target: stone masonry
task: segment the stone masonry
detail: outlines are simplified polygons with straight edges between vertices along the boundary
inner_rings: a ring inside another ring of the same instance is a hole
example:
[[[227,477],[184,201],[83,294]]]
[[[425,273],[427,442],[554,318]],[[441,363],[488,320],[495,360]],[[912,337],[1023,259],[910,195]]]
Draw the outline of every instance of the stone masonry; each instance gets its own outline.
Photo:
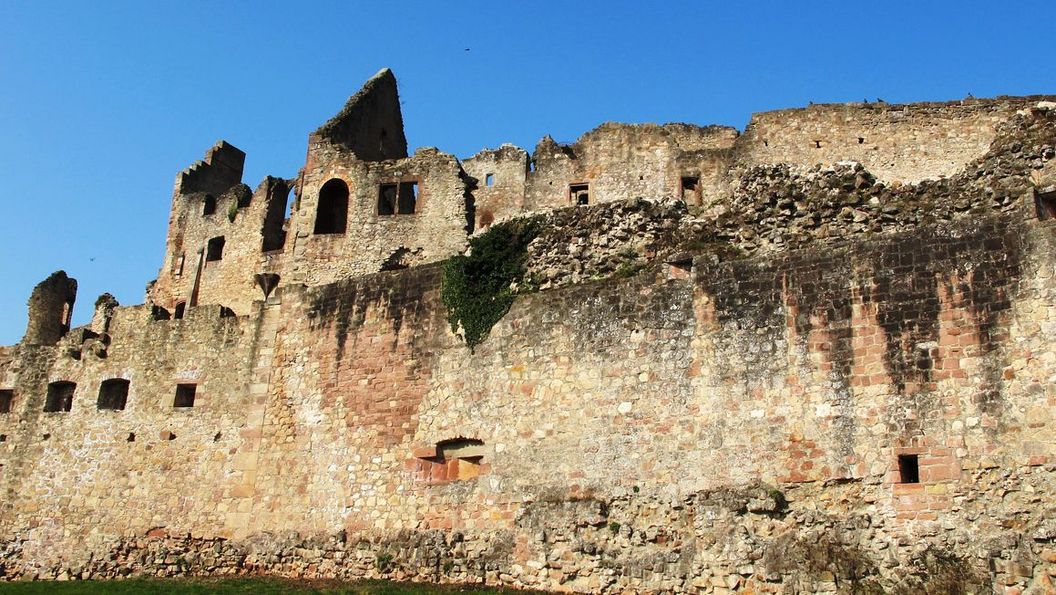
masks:
[[[1007,97],[935,104],[843,104],[756,114],[744,133],[718,126],[604,124],[567,146],[545,137],[532,152],[507,144],[462,160],[431,147],[408,152],[395,76],[384,69],[308,139],[307,163],[292,177],[267,177],[253,190],[241,180],[245,153],[222,140],[175,180],[164,262],[142,305],[123,306],[106,293],[96,301],[91,325],[69,328],[77,282],[58,271],[31,292],[26,337],[0,353],[0,576],[9,579],[99,579],[112,577],[255,574],[496,584],[585,593],[1055,593],[1056,550],[1056,104],[1046,97]],[[452,330],[442,298],[445,259],[465,252],[471,239],[520,218],[536,226],[511,308],[473,350]]]

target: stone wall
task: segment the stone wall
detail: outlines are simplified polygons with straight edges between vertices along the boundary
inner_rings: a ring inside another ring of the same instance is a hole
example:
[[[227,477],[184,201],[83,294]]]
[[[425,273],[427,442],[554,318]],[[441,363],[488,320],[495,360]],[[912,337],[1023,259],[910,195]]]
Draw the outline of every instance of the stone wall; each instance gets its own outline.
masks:
[[[520,215],[525,210],[526,178],[529,172],[529,156],[526,151],[512,145],[504,145],[497,150],[484,150],[471,157],[464,160],[462,165],[467,175],[471,178],[474,215],[475,219],[474,230],[485,229],[494,223]]]
[[[737,144],[737,163],[746,166],[784,163],[806,168],[816,165],[830,166],[841,160],[857,160],[883,182],[915,183],[924,180],[950,176],[987,151],[999,124],[1040,99],[1025,97],[936,103],[902,104],[873,103],[821,104],[798,109],[782,110],[755,114]]]
[[[19,468],[4,517],[8,574],[107,576],[128,569],[166,574],[267,571],[310,576],[388,576],[493,582],[579,590],[848,590],[852,587],[912,591],[944,585],[1003,584],[1044,589],[1053,569],[1049,519],[1056,503],[1048,497],[1056,452],[1048,436],[1055,421],[1049,369],[1056,358],[1051,342],[1055,230],[1050,223],[1018,223],[1005,216],[961,223],[940,235],[927,228],[834,250],[802,250],[764,259],[696,260],[689,278],[669,278],[663,269],[524,296],[472,354],[449,332],[437,297],[438,269],[418,267],[315,288],[286,288],[250,317],[205,320],[199,307],[184,320],[151,322],[144,308],[118,308],[106,360],[57,358],[46,378],[78,381],[73,412],[41,414],[36,394],[11,418],[4,468]],[[96,411],[90,406],[99,380],[131,372],[133,387],[125,412]],[[171,409],[174,383],[197,380],[204,396],[190,411]],[[920,483],[900,482],[898,456],[918,456]],[[470,458],[443,458],[445,443],[480,441]],[[151,355],[151,373],[133,358]]]
[[[1056,158],[1056,112],[1017,99],[939,106],[824,106],[755,119],[745,136],[721,127],[604,125],[569,147],[544,138],[531,159],[515,146],[481,153],[463,163],[432,148],[404,157],[398,139],[380,132],[400,114],[394,81],[384,71],[310,139],[307,163],[295,183],[268,177],[253,194],[241,182],[241,151],[221,143],[177,179],[165,264],[150,294],[154,304],[124,307],[101,295],[91,326],[68,330],[54,321],[74,299],[75,281],[56,273],[33,295],[27,339],[0,350],[0,386],[12,406],[0,419],[0,575],[6,578],[83,578],[271,573],[305,577],[384,577],[521,586],[582,592],[1049,592],[1056,573],[1056,445],[1051,438],[1055,421],[1056,225],[1046,209]],[[511,310],[472,351],[452,332],[441,299],[442,259],[465,250],[469,232],[532,209],[538,225]],[[814,167],[798,144],[823,129],[842,139],[824,159],[856,157],[858,126],[892,138],[858,161]],[[383,185],[416,182],[414,212],[384,214]],[[217,234],[225,236],[223,258],[176,272],[179,255],[204,249]],[[129,382],[121,408],[99,396],[114,379]],[[588,183],[588,206],[569,206],[569,183]],[[48,400],[55,383],[74,383],[68,407]],[[299,197],[288,222],[281,217],[291,184]],[[162,315],[182,299],[188,302],[181,319]],[[685,178],[696,179],[693,200],[685,196]],[[209,194],[216,212],[202,214]]]
[[[360,161],[331,146],[310,154],[310,167],[304,170],[299,187],[299,204],[289,223],[291,237],[287,241],[288,251],[292,241],[292,256],[284,277],[292,282],[319,285],[350,277],[440,260],[465,249],[468,228],[473,224],[466,207],[470,202],[464,173],[456,158],[432,148],[419,149],[411,158],[373,162]],[[348,187],[347,227],[343,233],[316,233],[320,192],[326,183],[336,178]],[[383,184],[398,184],[402,182],[417,182],[418,199],[413,213],[387,215],[379,214],[379,193]]]
[[[241,161],[237,170],[226,168],[216,172],[217,154],[236,154],[244,159],[242,152],[222,141],[207,153],[206,160],[193,166],[179,176],[174,194],[164,263],[157,279],[148,291],[151,303],[165,310],[164,316],[175,316],[178,303],[188,308],[201,304],[222,305],[240,314],[248,313],[254,300],[262,298],[254,274],[280,267],[285,235],[283,228],[286,207],[292,184],[285,180],[268,176],[254,192],[241,182]],[[187,183],[188,175],[196,176],[195,183]]]
[[[699,127],[685,124],[637,125],[606,123],[587,133],[571,145],[559,145],[547,136],[538,144],[533,154],[534,170],[529,173],[525,205],[530,209],[558,208],[576,203],[570,192],[570,185],[586,185],[590,204],[638,197],[655,198],[682,198],[682,177],[703,178],[706,183],[716,175],[716,155],[724,155],[732,147],[737,136],[737,130],[720,126]]]

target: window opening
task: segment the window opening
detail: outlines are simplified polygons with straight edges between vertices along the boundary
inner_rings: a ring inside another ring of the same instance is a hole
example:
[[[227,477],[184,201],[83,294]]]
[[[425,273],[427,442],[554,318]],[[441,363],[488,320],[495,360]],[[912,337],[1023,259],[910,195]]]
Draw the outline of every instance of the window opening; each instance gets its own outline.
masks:
[[[48,384],[44,409],[45,412],[68,412],[72,409],[72,405],[76,384],[68,381],[56,381]]]
[[[210,194],[206,194],[204,201],[203,212],[203,216],[208,216],[214,214],[216,210],[217,206],[217,201],[215,197]]]
[[[175,306],[173,318],[176,319],[182,319],[184,316],[186,308],[186,302],[180,302]]]
[[[414,214],[416,211],[416,206],[418,198],[418,181],[409,181],[399,183],[398,208],[398,214]]]
[[[1046,220],[1056,218],[1056,187],[1050,187],[1043,192],[1035,191],[1035,201],[1038,220]]]
[[[580,184],[571,184],[569,187],[570,200],[573,205],[589,205],[589,184],[585,183]]]
[[[189,408],[194,406],[196,391],[196,384],[177,384],[176,391],[173,407],[178,408]]]
[[[378,207],[378,216],[385,216],[394,215],[396,212],[397,184],[382,184],[379,186]]]
[[[485,186],[489,187],[494,185],[494,174],[488,172],[485,176]]]
[[[688,204],[700,204],[699,177],[691,176],[681,177],[681,192],[682,200]]]
[[[0,414],[10,413],[12,409],[14,398],[14,390],[5,389],[0,391]]]
[[[206,261],[210,262],[222,260],[225,243],[225,238],[222,236],[212,238],[208,241],[207,248]]]
[[[341,234],[345,233],[347,226],[349,191],[347,184],[342,180],[335,178],[325,183],[320,190],[314,232],[316,234]]]
[[[898,464],[901,483],[907,483],[912,484],[919,483],[919,472],[918,455],[913,454],[907,455],[898,455]]]
[[[102,410],[124,410],[127,402],[129,386],[129,381],[125,379],[116,378],[106,380],[101,383],[97,403],[97,409]]]

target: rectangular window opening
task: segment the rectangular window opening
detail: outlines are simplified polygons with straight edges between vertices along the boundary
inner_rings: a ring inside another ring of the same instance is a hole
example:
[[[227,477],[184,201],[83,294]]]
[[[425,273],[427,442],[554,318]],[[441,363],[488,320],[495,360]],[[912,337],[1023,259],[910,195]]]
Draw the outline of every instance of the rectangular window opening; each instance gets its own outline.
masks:
[[[898,463],[900,483],[911,484],[919,483],[919,472],[918,455],[914,454],[898,455]]]
[[[570,202],[574,205],[588,205],[590,200],[589,191],[589,184],[585,183],[579,184],[570,184],[569,189]]]
[[[415,214],[419,190],[417,181],[408,181],[399,183],[398,210],[398,214]]]
[[[45,412],[69,412],[72,408],[72,403],[76,386],[76,383],[65,381],[56,381],[49,384],[47,390],[44,409]]]
[[[117,378],[105,380],[101,383],[97,403],[97,409],[102,410],[123,410],[126,406],[129,388],[129,380]]]
[[[388,183],[379,185],[378,208],[378,216],[388,216],[396,214],[397,204],[397,184]]]
[[[0,390],[0,414],[10,413],[12,409],[14,398],[14,391],[9,389]]]
[[[494,174],[488,172],[485,176],[485,186],[489,187],[494,185]]]
[[[208,241],[206,259],[207,262],[218,261],[222,259],[225,242],[225,238],[222,236],[212,238]]]
[[[177,387],[173,406],[176,408],[189,408],[194,406],[196,391],[196,384],[178,384]]]

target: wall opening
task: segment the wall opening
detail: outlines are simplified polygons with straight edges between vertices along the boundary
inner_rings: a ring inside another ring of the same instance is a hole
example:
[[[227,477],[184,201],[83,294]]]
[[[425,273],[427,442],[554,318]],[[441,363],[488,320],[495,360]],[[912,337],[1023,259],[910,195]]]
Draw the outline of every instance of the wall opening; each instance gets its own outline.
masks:
[[[693,268],[693,262],[692,258],[682,258],[667,262],[668,270],[667,278],[670,280],[684,280],[692,278]]]
[[[155,321],[168,320],[171,318],[170,312],[164,308],[155,304],[151,306],[151,319]]]
[[[418,181],[408,181],[399,183],[398,200],[398,214],[414,214],[416,211],[416,207],[418,199],[419,189]]]
[[[459,438],[440,441],[433,447],[428,447],[415,454],[420,461],[419,468],[428,480],[438,482],[473,479],[485,472],[487,466],[483,464],[483,459],[486,453],[483,441],[476,439]]]
[[[134,442],[136,438],[136,437],[135,433],[131,432],[127,435],[126,441],[129,442]]]
[[[335,178],[325,183],[319,193],[319,198],[314,230],[314,234],[341,234],[345,233],[347,226],[349,191],[347,184],[342,180]]]
[[[222,259],[225,242],[225,239],[222,235],[209,240],[207,245],[206,262],[218,261]]]
[[[857,140],[858,144],[864,144],[864,137],[858,137]]]
[[[1035,203],[1038,220],[1047,220],[1056,218],[1056,187],[1049,187],[1043,191],[1035,190]]]
[[[570,184],[569,189],[569,196],[571,204],[576,205],[588,205],[590,200],[588,183],[580,183],[578,184]]]
[[[485,174],[485,186],[489,187],[494,185],[494,174],[490,173],[486,173],[488,174]]]
[[[384,183],[379,185],[378,202],[378,215],[382,216],[414,214],[416,212],[419,193],[419,185],[417,181],[404,181],[397,183]]]
[[[2,389],[0,392],[0,414],[10,413],[12,410],[14,399],[14,391],[10,389]]]
[[[919,472],[918,455],[914,454],[898,455],[898,464],[900,483],[907,483],[912,484],[919,483]]]
[[[126,379],[116,378],[106,380],[101,383],[97,403],[97,410],[123,410],[126,406],[130,382]]]
[[[194,406],[196,391],[196,384],[186,383],[188,384],[177,384],[176,391],[173,407],[178,408],[189,408]]]
[[[44,412],[67,412],[71,411],[76,384],[68,381],[56,381],[48,384],[44,408]]]
[[[246,193],[240,194],[237,200],[236,204],[238,209],[249,207],[251,204],[252,197],[252,193]]]
[[[814,142],[815,148],[821,148],[822,146],[821,141],[819,140],[815,140]]]
[[[683,176],[681,179],[681,197],[684,203],[697,205],[700,204],[699,177],[693,176]]]
[[[186,307],[186,302],[180,302],[176,304],[174,311],[173,318],[178,320],[183,318],[185,313]]]
[[[396,211],[397,184],[382,184],[379,186],[378,205],[378,216],[385,216],[394,215]]]
[[[6,442],[7,440],[7,435],[5,434],[0,434],[0,443]]]
[[[216,211],[217,205],[217,201],[215,197],[210,194],[206,194],[204,200],[202,215],[207,216],[214,214]]]

